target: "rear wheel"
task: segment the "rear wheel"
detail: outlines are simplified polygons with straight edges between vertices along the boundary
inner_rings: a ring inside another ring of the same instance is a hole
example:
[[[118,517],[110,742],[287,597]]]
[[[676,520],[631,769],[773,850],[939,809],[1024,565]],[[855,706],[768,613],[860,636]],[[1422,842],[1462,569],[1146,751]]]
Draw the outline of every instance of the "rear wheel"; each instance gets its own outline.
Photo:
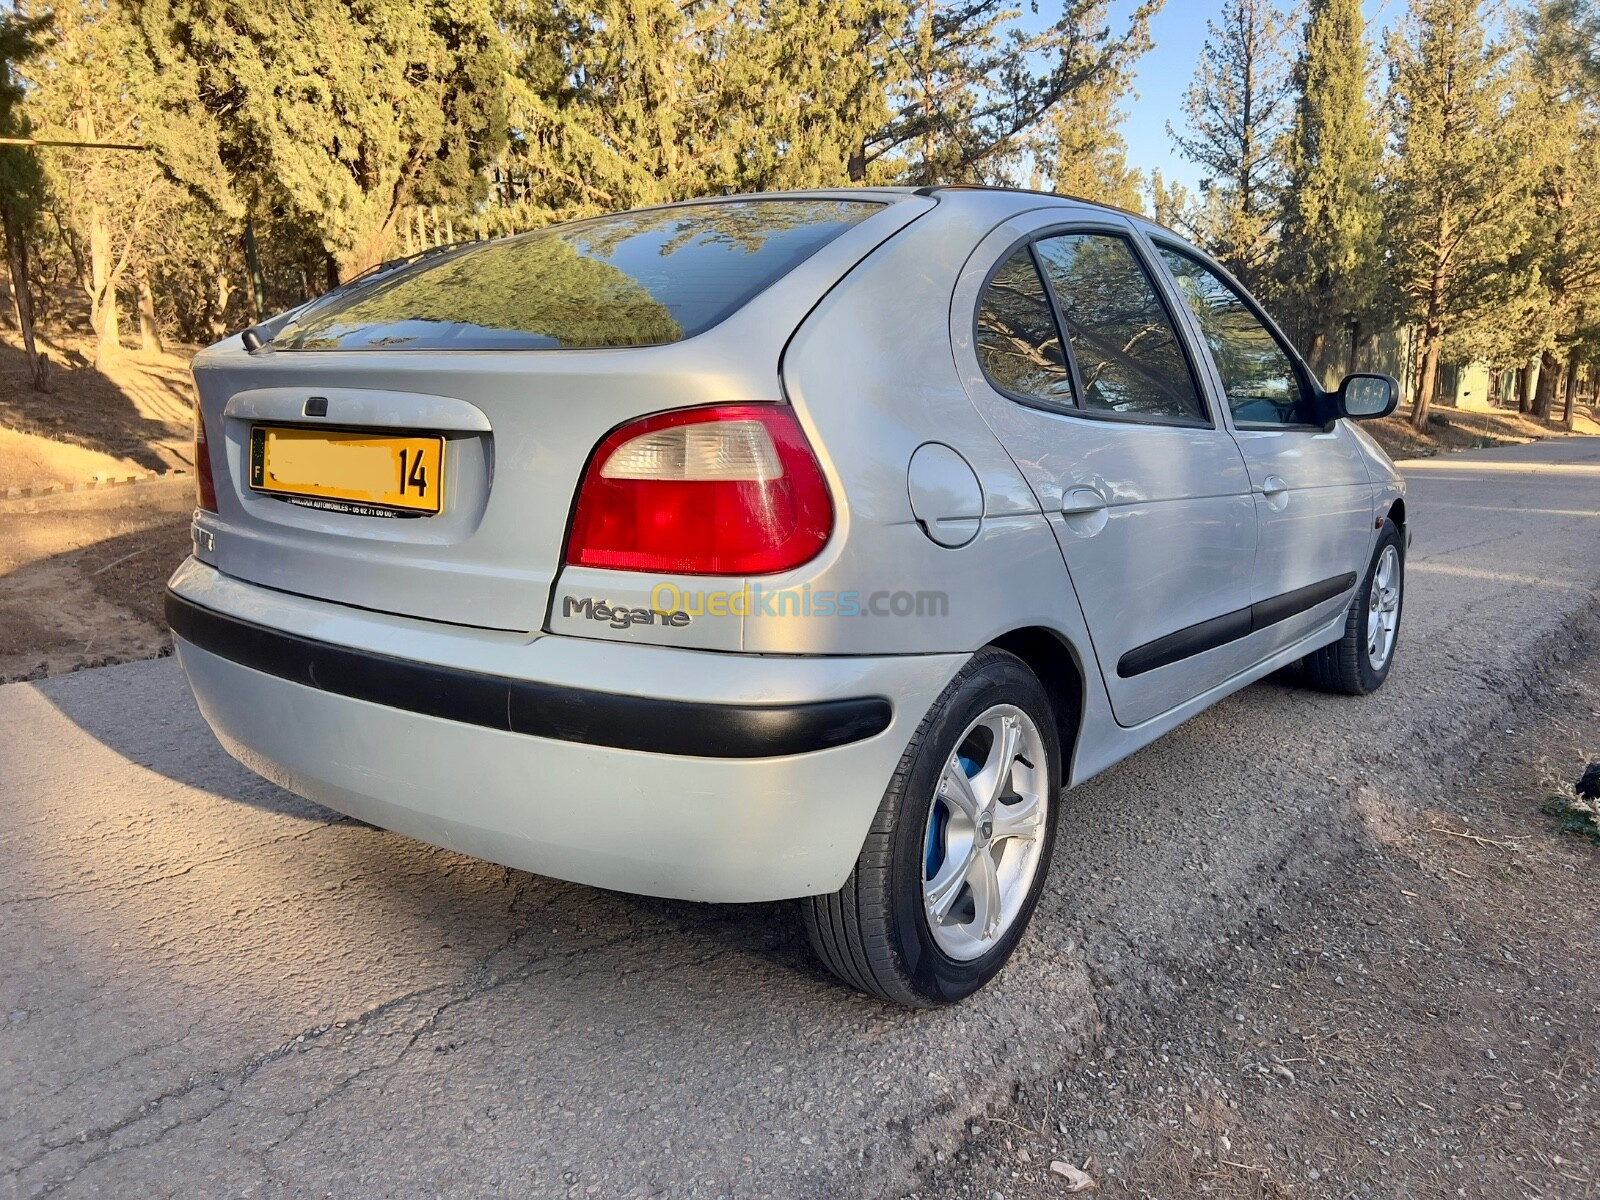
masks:
[[[919,727],[885,794],[851,876],[839,893],[803,901],[807,931],[822,961],[846,983],[893,1002],[922,1006],[956,1002],[979,988],[999,971],[1021,938],[1042,889],[1054,836],[1060,776],[1060,753],[1052,708],[1038,680],[1019,659],[1003,651],[987,650],[976,655],[946,689]]]
[[[1354,695],[1368,694],[1382,685],[1393,663],[1403,605],[1404,543],[1400,529],[1393,522],[1385,521],[1366,577],[1353,600],[1342,639],[1314,653],[1305,659],[1306,673],[1313,684],[1328,691]]]

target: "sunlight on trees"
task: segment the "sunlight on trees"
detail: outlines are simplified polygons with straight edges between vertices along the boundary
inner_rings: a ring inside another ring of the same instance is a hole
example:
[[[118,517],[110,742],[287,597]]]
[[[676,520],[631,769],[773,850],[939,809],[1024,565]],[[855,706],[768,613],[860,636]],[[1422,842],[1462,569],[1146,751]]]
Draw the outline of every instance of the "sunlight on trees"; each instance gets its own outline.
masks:
[[[1318,371],[1330,375],[1403,342],[1416,422],[1426,423],[1443,363],[1480,361],[1531,410],[1548,413],[1600,370],[1600,17],[1595,0],[1531,0],[1508,11],[1476,0],[1412,0],[1378,55],[1359,0],[1216,0],[1184,109],[1169,125],[1175,147],[1201,169],[1199,195],[1130,161],[1120,129],[1162,0],[1043,0],[1037,17],[1009,0],[235,0],[59,0],[20,0],[0,14],[0,135],[140,145],[143,151],[27,146],[0,147],[0,208],[9,268],[3,319],[27,333],[35,322],[91,330],[101,360],[132,342],[211,341],[401,254],[607,212],[699,196],[791,188],[954,182],[1035,186],[1144,211],[1208,249],[1269,303]]]

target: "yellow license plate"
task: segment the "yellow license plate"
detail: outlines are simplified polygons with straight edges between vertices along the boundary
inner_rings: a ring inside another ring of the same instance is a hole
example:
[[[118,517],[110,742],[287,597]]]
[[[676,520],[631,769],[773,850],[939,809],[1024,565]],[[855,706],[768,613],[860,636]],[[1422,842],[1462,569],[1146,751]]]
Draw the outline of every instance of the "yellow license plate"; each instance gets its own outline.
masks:
[[[316,507],[387,515],[396,512],[436,514],[442,510],[443,438],[435,436],[384,435],[255,425],[251,433],[250,486],[258,491],[299,499]]]

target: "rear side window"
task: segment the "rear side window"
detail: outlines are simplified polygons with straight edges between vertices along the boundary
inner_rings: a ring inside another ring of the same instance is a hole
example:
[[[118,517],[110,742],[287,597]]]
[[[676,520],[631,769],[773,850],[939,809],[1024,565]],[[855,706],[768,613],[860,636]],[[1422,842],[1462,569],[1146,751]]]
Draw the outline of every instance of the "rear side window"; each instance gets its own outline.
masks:
[[[553,227],[495,241],[468,245],[376,277],[311,307],[273,339],[279,349],[551,349],[641,346],[675,342],[710,329],[850,227],[884,207],[869,201],[800,198],[716,202],[634,212]]]
[[[1010,256],[995,272],[985,290],[977,316],[977,349],[981,364],[993,384],[1006,393],[1053,408],[1074,409],[1074,391],[1050,304],[1029,247],[1023,246]]]
[[[1085,410],[1184,424],[1210,423],[1176,330],[1151,278],[1124,237],[1112,234],[1080,233],[1045,238],[1034,245],[1064,323],[1069,346],[1081,380]]]

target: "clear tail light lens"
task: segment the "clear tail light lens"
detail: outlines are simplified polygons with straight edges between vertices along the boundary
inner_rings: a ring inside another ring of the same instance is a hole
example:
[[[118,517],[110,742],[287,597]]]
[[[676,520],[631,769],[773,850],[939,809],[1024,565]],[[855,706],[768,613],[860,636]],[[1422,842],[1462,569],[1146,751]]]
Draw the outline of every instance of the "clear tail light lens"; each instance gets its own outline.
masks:
[[[821,551],[833,529],[833,507],[821,468],[791,407],[775,404],[750,404],[678,410],[633,421],[608,434],[592,456],[580,488],[566,559],[569,564],[668,574],[727,575],[771,574],[803,564]]]

